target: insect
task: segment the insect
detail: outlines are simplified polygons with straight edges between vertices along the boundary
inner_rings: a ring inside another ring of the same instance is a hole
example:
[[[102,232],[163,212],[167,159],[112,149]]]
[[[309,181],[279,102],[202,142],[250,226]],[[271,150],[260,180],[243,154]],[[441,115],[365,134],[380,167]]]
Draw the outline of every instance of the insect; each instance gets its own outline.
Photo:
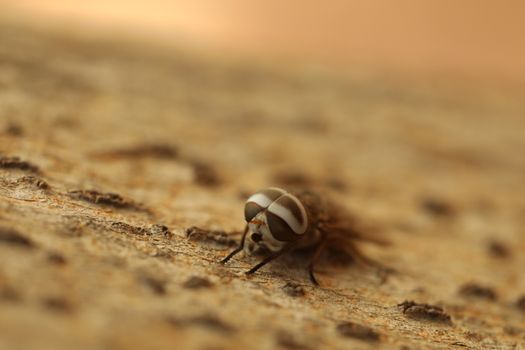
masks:
[[[269,251],[268,255],[259,263],[245,273],[252,274],[268,263],[284,254],[293,250],[314,248],[308,266],[309,277],[313,284],[318,285],[314,270],[315,265],[325,248],[335,247],[359,261],[374,265],[378,264],[364,256],[355,244],[355,240],[364,240],[386,245],[384,241],[362,235],[357,228],[355,221],[348,212],[327,198],[312,191],[304,190],[289,192],[277,187],[270,187],[257,192],[249,197],[245,204],[244,215],[247,223],[239,246],[220,262],[224,264],[237,254],[244,250],[247,255],[251,255],[259,249]]]

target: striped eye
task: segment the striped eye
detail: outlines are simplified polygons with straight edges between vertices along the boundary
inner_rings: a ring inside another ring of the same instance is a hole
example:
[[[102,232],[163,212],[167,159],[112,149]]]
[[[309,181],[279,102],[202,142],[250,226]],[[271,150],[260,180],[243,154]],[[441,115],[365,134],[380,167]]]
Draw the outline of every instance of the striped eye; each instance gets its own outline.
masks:
[[[244,213],[246,222],[250,222],[260,211],[264,209],[256,203],[254,202],[248,202],[245,204]]]
[[[270,230],[276,239],[288,241],[303,233],[307,230],[307,218],[306,211],[302,203],[294,196],[288,193],[286,193],[273,202],[268,208],[267,219]],[[289,239],[282,239],[278,237],[287,238]]]
[[[294,196],[279,188],[269,188],[258,192],[251,196],[246,202],[244,212],[246,221],[250,223],[259,213],[264,212],[263,219],[268,227],[269,233],[276,240],[283,242],[289,242],[298,238],[298,236],[303,234],[307,231],[308,221],[306,211],[302,203]]]
[[[246,222],[250,222],[258,213],[264,209],[268,208],[274,201],[286,193],[284,190],[276,188],[269,188],[258,192],[249,197],[245,205],[244,212]]]
[[[278,241],[287,242],[295,240],[297,236],[293,230],[290,227],[287,222],[278,216],[270,212],[267,212],[266,216],[268,227],[270,231],[272,236]]]

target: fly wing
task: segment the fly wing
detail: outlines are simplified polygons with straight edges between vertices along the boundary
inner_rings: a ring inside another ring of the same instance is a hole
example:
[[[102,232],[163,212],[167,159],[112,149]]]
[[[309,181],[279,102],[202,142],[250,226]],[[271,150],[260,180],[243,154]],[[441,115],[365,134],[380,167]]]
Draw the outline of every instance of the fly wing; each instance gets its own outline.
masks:
[[[328,239],[343,241],[350,240],[364,241],[380,245],[389,245],[388,240],[378,236],[377,233],[381,230],[377,227],[370,224],[365,224],[359,220],[345,207],[329,198],[325,198],[324,201],[325,212],[323,222]]]
[[[357,219],[349,210],[327,195],[321,194],[317,192],[309,190],[301,190],[295,189],[292,193],[301,201],[306,209],[311,228],[318,229],[324,233],[329,242],[337,242],[363,241],[381,245],[388,245],[389,241],[377,236],[378,228],[371,225],[366,225]]]

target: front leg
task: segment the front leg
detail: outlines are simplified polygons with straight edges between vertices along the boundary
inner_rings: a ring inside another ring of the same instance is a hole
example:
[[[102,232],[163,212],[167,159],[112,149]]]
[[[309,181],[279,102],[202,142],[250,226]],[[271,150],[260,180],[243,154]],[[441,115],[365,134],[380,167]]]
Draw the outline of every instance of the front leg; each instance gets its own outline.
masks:
[[[219,262],[222,264],[224,264],[230,260],[233,256],[237,254],[244,249],[245,239],[249,229],[249,227],[250,226],[246,225],[244,232],[241,239],[240,245],[227,256]]]
[[[270,262],[276,259],[282,255],[288,252],[296,246],[296,241],[291,243],[290,243],[285,246],[280,250],[271,254],[259,263],[246,272],[247,276],[254,273],[259,269]]]
[[[314,252],[312,256],[309,264],[308,267],[309,276],[311,281],[314,285],[319,286],[319,284],[315,276],[314,267],[322,252],[326,246],[326,234],[322,233],[320,240],[317,244]]]

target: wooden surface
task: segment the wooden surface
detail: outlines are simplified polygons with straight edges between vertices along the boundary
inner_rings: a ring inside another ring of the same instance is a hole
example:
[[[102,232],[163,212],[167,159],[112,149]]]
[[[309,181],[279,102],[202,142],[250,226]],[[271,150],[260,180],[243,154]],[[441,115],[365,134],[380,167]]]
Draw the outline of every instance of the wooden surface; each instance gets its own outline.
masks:
[[[5,23],[0,25],[0,302],[0,349],[325,349],[424,349],[428,348],[523,349],[525,341],[525,285],[525,175],[524,99],[521,91],[493,87],[465,86],[446,81],[439,84],[394,81],[312,69],[263,67],[247,62],[234,64],[138,44],[41,32]],[[385,278],[372,267],[334,264],[327,258],[317,269],[321,287],[311,286],[304,268],[305,258],[297,255],[282,258],[248,279],[243,273],[257,260],[240,256],[225,267],[216,263],[235,245],[243,226],[243,201],[251,192],[269,185],[300,185],[328,192],[349,209],[363,225],[391,241],[391,247],[361,246],[368,256],[397,271]]]

